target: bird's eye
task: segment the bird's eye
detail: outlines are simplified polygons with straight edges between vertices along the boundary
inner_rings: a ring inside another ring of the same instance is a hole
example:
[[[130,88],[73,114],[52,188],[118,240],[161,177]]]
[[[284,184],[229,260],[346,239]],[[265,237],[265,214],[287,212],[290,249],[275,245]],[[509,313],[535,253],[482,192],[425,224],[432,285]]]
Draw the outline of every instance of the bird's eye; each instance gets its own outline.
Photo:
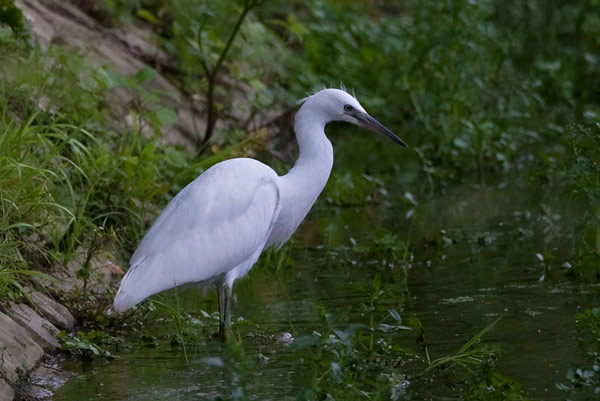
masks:
[[[344,107],[344,111],[347,112],[352,112],[354,109],[354,107],[349,104],[346,104]]]

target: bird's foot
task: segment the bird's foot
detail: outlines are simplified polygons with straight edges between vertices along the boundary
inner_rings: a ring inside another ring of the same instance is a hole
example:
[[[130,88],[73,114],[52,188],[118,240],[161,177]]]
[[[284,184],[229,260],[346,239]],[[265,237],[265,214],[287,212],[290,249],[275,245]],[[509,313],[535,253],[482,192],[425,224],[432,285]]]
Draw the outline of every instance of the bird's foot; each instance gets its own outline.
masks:
[[[218,332],[212,335],[213,338],[222,340],[224,343],[230,336],[230,328],[226,326],[220,326]]]

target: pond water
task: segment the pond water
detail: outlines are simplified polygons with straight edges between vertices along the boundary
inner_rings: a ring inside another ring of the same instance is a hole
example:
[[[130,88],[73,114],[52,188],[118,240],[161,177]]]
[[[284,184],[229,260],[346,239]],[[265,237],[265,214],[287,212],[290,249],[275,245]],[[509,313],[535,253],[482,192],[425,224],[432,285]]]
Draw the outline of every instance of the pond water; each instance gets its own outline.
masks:
[[[309,384],[313,374],[306,349],[293,350],[275,339],[282,333],[309,334],[323,326],[323,312],[332,313],[341,329],[351,322],[361,321],[360,305],[366,297],[355,284],[371,281],[377,273],[393,293],[407,295],[386,301],[388,306],[398,309],[404,318],[417,317],[424,326],[431,359],[454,353],[471,337],[498,317],[503,317],[482,341],[501,346],[502,352],[495,370],[520,382],[527,395],[535,400],[564,400],[567,396],[556,389],[555,383],[564,381],[567,370],[585,360],[585,353],[574,338],[574,314],[598,304],[598,285],[569,281],[559,266],[568,259],[574,223],[569,212],[570,203],[548,190],[533,188],[527,183],[461,184],[438,196],[412,205],[399,189],[379,205],[357,208],[317,208],[297,233],[291,253],[296,266],[278,269],[261,266],[236,285],[233,315],[253,323],[241,327],[244,352],[255,361],[245,373],[236,379],[243,382],[249,400],[292,400]],[[134,336],[131,346],[112,351],[117,358],[109,361],[99,359],[86,363],[73,359],[64,362],[64,369],[75,374],[56,394],[52,400],[155,400],[216,399],[231,385],[216,358],[207,363],[207,358],[224,356],[224,343],[207,335],[186,349],[188,364],[182,346],[171,346],[167,340],[159,340],[153,348],[144,347]],[[412,255],[407,278],[400,269],[377,265],[355,255],[355,244],[369,244],[380,235],[382,226],[409,244]],[[181,300],[184,310],[193,316],[216,310],[215,295],[186,291]],[[461,399],[451,389],[422,383],[408,384],[410,399]],[[403,347],[418,350],[415,332],[404,332],[395,337]],[[535,254],[549,252],[556,258],[547,272]],[[155,329],[158,337],[173,329],[173,325],[158,321]]]

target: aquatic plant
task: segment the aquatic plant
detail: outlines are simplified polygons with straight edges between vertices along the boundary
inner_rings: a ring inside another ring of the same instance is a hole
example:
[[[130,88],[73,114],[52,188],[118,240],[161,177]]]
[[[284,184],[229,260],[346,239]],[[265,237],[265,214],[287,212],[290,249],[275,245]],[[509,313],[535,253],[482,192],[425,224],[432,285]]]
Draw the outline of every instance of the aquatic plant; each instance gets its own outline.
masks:
[[[556,387],[560,390],[566,392],[570,397],[573,395],[584,395],[588,399],[594,399],[600,391],[600,308],[584,309],[584,311],[575,315],[575,320],[577,327],[577,338],[581,345],[586,349],[588,358],[590,363],[584,366],[570,368],[565,375],[566,382],[562,382],[556,383]]]
[[[383,229],[377,235],[370,244],[364,245],[354,243],[354,250],[358,255],[367,259],[376,260],[379,265],[393,269],[397,267],[402,267],[408,263],[410,254],[410,250],[408,242],[403,241],[395,234],[387,230]]]
[[[93,330],[85,332],[80,331],[75,334],[67,334],[64,330],[59,332],[58,337],[62,350],[78,356],[83,359],[89,360],[96,357],[112,358],[113,356],[109,351],[105,349],[105,346],[115,345],[118,341],[118,340],[104,332]]]
[[[392,334],[398,330],[410,330],[404,324],[396,311],[390,311],[390,317],[394,318],[393,323],[368,326],[360,324],[350,324],[344,329],[336,329],[332,314],[324,314],[325,326],[323,331],[315,331],[309,335],[296,338],[292,344],[291,350],[309,348],[311,352],[314,373],[311,385],[300,392],[298,398],[304,400],[328,398],[335,399],[387,399],[393,393],[399,396],[407,385],[405,375],[396,369],[409,352],[392,342]]]
[[[363,206],[367,204],[374,203],[379,199],[383,197],[385,192],[382,181],[377,178],[355,172],[346,172],[342,174],[334,171],[331,175],[324,191],[323,195],[329,204],[333,205],[346,207],[351,206]]]
[[[583,205],[583,214],[579,217],[580,221],[575,233],[572,255],[575,263],[574,269],[578,274],[582,274],[582,269],[589,265],[595,265],[596,279],[600,281],[600,151],[600,126],[598,122],[597,125],[592,127],[576,126],[570,127],[568,131],[570,144],[572,163],[565,173],[567,188],[571,191],[573,203]]]
[[[425,374],[431,370],[446,365],[452,366],[451,365],[456,364],[466,368],[470,365],[480,365],[488,358],[495,357],[493,356],[499,352],[497,348],[479,344],[481,339],[488,331],[492,329],[501,318],[498,318],[468,340],[455,354],[438,358],[432,361],[429,360],[429,353],[425,344],[425,349],[428,359],[428,367],[420,374]]]

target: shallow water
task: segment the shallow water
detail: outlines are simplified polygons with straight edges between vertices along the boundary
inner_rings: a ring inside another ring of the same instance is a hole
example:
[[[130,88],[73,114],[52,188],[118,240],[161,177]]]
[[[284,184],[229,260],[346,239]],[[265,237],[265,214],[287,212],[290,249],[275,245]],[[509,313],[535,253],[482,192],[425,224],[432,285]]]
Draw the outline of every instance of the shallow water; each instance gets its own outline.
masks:
[[[308,334],[323,324],[323,310],[336,315],[340,326],[361,319],[358,307],[365,297],[354,284],[371,280],[377,272],[389,288],[401,294],[404,290],[404,276],[399,269],[374,267],[354,256],[352,243],[367,244],[375,238],[379,229],[385,227],[402,239],[410,240],[412,255],[402,315],[417,317],[425,327],[430,355],[434,358],[455,352],[472,336],[498,317],[503,316],[483,342],[501,345],[502,353],[495,370],[519,381],[529,397],[538,400],[564,400],[566,395],[555,388],[555,383],[563,381],[567,370],[586,358],[574,338],[574,314],[598,304],[598,285],[569,281],[559,267],[568,257],[573,225],[568,202],[555,194],[526,184],[480,184],[458,186],[431,200],[422,200],[415,208],[405,201],[402,192],[394,193],[381,205],[361,208],[318,208],[301,228],[292,251],[296,266],[279,270],[262,267],[236,285],[233,315],[254,323],[247,331],[242,328],[244,352],[259,361],[241,376],[249,399],[262,400],[295,399],[299,391],[310,384],[312,373],[303,350],[292,351],[274,338],[281,333]],[[205,358],[223,356],[223,344],[207,335],[196,345],[187,348],[188,366],[182,347],[173,347],[162,339],[155,348],[145,348],[138,343],[113,351],[117,359],[109,361],[97,360],[85,364],[75,359],[66,361],[63,368],[74,373],[73,379],[55,393],[54,400],[125,400],[213,399],[223,394],[227,385],[223,367],[207,366]],[[200,310],[215,311],[216,305],[213,293],[206,296],[189,291],[183,297],[183,308],[192,315],[199,315]],[[416,384],[408,386],[411,399],[461,398],[447,389]],[[539,279],[546,273],[535,254],[550,251],[556,258],[544,280]],[[404,347],[418,349],[415,334],[410,332],[397,338]],[[403,302],[390,299],[387,304],[400,310]],[[173,326],[157,324],[157,333]]]

